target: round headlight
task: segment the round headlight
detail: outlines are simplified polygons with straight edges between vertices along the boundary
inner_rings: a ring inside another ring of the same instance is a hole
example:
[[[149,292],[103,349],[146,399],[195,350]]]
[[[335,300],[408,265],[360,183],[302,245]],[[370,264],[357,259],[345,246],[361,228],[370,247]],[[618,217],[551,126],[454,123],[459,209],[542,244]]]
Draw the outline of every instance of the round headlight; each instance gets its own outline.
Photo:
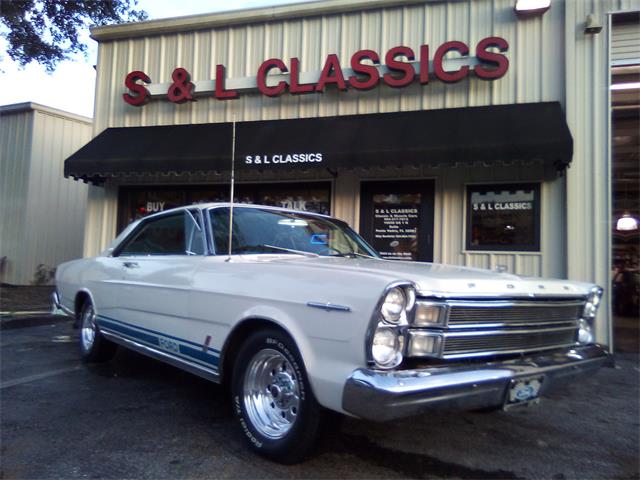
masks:
[[[397,323],[399,322],[406,307],[406,298],[402,289],[398,287],[394,287],[387,292],[381,307],[381,312],[385,321],[392,323]]]
[[[391,368],[396,366],[402,361],[402,356],[400,351],[401,345],[397,331],[393,328],[383,327],[378,327],[374,334],[371,350],[372,356],[377,365],[384,368]]]

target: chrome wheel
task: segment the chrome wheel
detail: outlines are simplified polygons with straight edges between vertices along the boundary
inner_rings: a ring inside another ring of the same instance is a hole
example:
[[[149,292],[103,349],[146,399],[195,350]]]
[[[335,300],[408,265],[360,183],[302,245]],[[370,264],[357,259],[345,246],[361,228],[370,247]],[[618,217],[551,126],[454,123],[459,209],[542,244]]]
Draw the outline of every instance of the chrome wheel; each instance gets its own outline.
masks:
[[[273,349],[263,349],[253,356],[247,367],[244,378],[243,387],[244,402],[247,415],[253,426],[261,434],[272,439],[278,439],[283,437],[287,434],[294,424],[298,415],[300,402],[299,381],[289,361],[279,352]]]
[[[80,339],[81,338],[82,349],[86,352],[90,351],[94,343],[96,335],[96,331],[95,314],[92,305],[89,305],[82,311]]]

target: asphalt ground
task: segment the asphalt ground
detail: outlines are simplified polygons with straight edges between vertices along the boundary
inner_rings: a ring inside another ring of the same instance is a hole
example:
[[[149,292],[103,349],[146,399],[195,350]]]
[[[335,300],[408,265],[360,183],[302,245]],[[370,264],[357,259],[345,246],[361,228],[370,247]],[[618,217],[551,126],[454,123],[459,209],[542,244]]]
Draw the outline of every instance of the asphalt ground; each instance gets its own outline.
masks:
[[[574,384],[544,400],[540,406],[515,411],[484,413],[441,413],[382,424],[347,418],[336,425],[307,462],[292,466],[276,465],[250,452],[233,418],[227,393],[219,386],[122,348],[111,363],[87,366],[79,360],[77,333],[66,320],[55,324],[1,331],[0,415],[1,419],[1,477],[15,479],[120,478],[178,479],[219,478],[413,478],[534,479],[639,478],[639,370],[638,355],[619,355],[617,368],[603,369],[593,378]]]

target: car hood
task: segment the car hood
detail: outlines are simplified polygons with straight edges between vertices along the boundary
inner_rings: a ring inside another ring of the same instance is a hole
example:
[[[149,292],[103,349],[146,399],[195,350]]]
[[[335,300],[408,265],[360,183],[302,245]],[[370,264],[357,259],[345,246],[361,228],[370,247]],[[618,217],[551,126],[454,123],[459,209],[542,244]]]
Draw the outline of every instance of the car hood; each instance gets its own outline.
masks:
[[[531,297],[536,296],[583,296],[588,294],[592,284],[563,280],[521,276],[483,269],[433,263],[415,262],[362,258],[322,257],[314,258],[295,255],[252,255],[253,259],[260,262],[296,264],[303,265],[307,268],[330,269],[338,274],[342,271],[356,271],[364,275],[385,276],[390,283],[394,281],[409,281],[414,283],[421,294],[425,295],[470,297],[483,296]]]

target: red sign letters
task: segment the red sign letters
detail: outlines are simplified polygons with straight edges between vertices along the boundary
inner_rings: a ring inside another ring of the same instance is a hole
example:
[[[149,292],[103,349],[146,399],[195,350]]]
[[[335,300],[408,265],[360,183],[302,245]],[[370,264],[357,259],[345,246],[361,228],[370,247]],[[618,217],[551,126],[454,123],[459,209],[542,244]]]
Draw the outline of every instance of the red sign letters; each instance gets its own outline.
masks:
[[[504,54],[509,48],[507,41],[499,37],[487,37],[476,43],[475,54],[478,63],[472,66],[464,65],[453,71],[444,69],[445,55],[455,51],[459,57],[468,57],[470,53],[469,45],[459,41],[446,42],[437,48],[431,60],[429,45],[421,45],[417,52],[407,46],[399,46],[389,49],[383,57],[387,72],[382,75],[378,67],[382,61],[380,55],[372,50],[359,50],[350,57],[350,75],[346,76],[337,54],[329,54],[326,58],[319,79],[314,83],[300,83],[300,59],[290,58],[288,64],[282,59],[272,58],[263,62],[258,69],[256,76],[257,90],[266,96],[275,97],[287,92],[294,95],[322,92],[330,86],[342,91],[352,88],[358,90],[370,90],[381,82],[393,88],[403,88],[417,80],[421,84],[427,84],[432,76],[445,83],[456,83],[467,77],[471,69],[478,78],[485,80],[495,80],[505,75],[509,66],[509,60]],[[150,99],[150,92],[145,86],[151,83],[150,77],[141,71],[133,71],[126,76],[125,85],[129,92],[122,95],[126,103],[135,106],[142,106]],[[167,92],[167,97],[171,102],[180,103],[194,100],[195,89],[188,72],[183,68],[176,68],[172,74],[172,83]],[[225,88],[225,65],[217,64],[214,97],[221,100],[238,98],[239,91]],[[284,79],[272,85],[267,82],[271,71],[286,75]],[[434,72],[430,72],[431,64]]]

